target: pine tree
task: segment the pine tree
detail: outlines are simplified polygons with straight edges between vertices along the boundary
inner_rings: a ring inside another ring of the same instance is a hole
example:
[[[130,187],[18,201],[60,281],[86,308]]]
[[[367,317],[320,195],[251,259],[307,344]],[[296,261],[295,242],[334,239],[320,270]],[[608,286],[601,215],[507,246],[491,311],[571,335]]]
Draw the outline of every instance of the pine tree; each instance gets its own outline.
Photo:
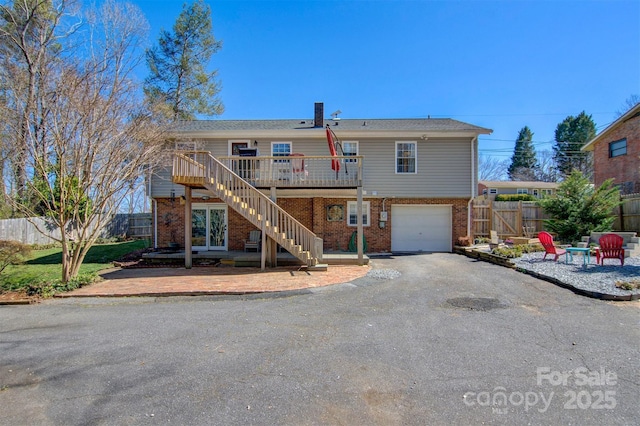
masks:
[[[216,115],[223,113],[223,106],[218,96],[220,87],[216,80],[217,70],[209,72],[206,68],[213,54],[221,48],[222,43],[213,36],[210,7],[201,0],[197,0],[189,6],[185,4],[173,27],[173,31],[161,31],[158,44],[146,52],[146,59],[150,74],[145,81],[144,90],[147,100],[161,108],[167,116],[176,119],[193,119],[195,114]]]
[[[516,141],[513,155],[511,159],[511,164],[508,169],[508,175],[511,180],[535,180],[536,178],[538,166],[535,149],[532,142],[533,132],[526,126],[520,130]]]
[[[592,173],[591,155],[587,152],[580,151],[581,147],[596,136],[596,127],[591,115],[587,115],[583,110],[577,117],[569,116],[562,122],[558,124],[555,133],[554,159],[557,165],[557,168],[561,175],[568,176],[573,170],[577,170],[581,172],[586,176],[590,177]]]

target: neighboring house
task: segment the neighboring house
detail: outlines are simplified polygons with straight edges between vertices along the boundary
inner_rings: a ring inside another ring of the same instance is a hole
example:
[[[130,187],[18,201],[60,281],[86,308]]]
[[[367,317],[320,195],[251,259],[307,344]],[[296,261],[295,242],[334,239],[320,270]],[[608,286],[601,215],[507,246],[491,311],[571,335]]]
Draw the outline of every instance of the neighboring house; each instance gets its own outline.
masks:
[[[606,179],[613,178],[616,185],[618,185],[622,194],[640,193],[640,102],[615,121],[590,141],[582,147],[582,151],[593,151],[594,183],[598,188]]]
[[[497,194],[528,194],[538,198],[555,194],[555,193],[559,184],[551,182],[529,181],[479,181],[478,186],[478,196],[482,197],[483,196],[488,199],[494,199]]]
[[[173,165],[154,174],[149,186],[152,199],[156,248],[167,247],[173,239],[188,248],[184,230],[192,228],[192,250],[242,250],[251,230],[260,229],[275,249],[273,241],[302,259],[323,252],[353,249],[358,222],[358,200],[362,209],[362,229],[368,252],[450,251],[458,238],[469,234],[470,203],[477,193],[478,134],[490,134],[491,130],[450,119],[324,119],[323,104],[316,102],[314,119],[282,120],[220,120],[183,122],[175,133],[177,149]],[[337,157],[330,156],[326,128],[331,129],[340,141]],[[191,215],[185,214],[190,203]],[[296,219],[296,223],[290,221],[289,215]]]

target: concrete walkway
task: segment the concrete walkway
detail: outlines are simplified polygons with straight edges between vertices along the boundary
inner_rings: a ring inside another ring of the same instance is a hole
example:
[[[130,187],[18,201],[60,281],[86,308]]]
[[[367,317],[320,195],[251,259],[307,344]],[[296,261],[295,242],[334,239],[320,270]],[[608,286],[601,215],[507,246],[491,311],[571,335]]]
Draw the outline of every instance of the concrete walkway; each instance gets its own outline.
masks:
[[[277,267],[263,272],[258,268],[239,268],[226,266],[212,267],[195,267],[191,269],[179,268],[147,268],[115,269],[104,271],[99,275],[105,280],[73,291],[56,295],[56,297],[96,297],[198,295],[233,294],[243,294],[269,292],[278,292],[314,288],[348,282],[366,275],[370,268],[366,266],[340,265],[332,265],[328,270],[320,272],[301,270],[297,267]]]

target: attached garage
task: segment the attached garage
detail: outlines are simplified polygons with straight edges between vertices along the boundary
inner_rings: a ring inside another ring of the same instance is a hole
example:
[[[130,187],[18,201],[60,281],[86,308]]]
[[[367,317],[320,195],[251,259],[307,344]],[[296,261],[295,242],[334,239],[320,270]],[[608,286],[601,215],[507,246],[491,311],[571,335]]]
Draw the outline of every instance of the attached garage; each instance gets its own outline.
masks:
[[[416,252],[420,251],[433,252],[452,252],[452,207],[448,205],[391,205],[391,249],[395,252]]]

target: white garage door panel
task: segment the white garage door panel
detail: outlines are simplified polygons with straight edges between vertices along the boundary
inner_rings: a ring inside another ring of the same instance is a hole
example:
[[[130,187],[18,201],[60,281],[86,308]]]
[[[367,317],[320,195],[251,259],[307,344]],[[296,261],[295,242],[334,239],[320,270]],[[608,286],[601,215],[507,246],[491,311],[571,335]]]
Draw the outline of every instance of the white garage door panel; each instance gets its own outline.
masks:
[[[451,206],[404,205],[393,205],[391,222],[392,230],[392,251],[442,251],[447,252],[451,251]]]

